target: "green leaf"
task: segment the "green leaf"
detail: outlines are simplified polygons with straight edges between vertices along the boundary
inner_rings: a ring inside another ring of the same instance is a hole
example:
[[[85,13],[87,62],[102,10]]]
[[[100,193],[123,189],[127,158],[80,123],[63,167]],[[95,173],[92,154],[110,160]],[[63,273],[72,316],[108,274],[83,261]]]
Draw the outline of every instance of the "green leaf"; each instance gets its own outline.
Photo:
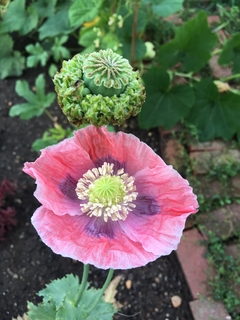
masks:
[[[39,16],[43,18],[49,17],[53,15],[54,15],[55,8],[57,1],[58,0],[37,0],[37,1],[32,4],[32,5],[37,11]]]
[[[0,79],[4,79],[9,76],[20,76],[25,66],[25,59],[21,54],[19,51],[14,51],[13,48],[13,41],[10,35],[6,34],[2,34],[4,35],[0,35],[1,50],[0,51]]]
[[[152,11],[158,15],[162,17],[166,17],[182,9],[183,0],[143,0],[143,4],[151,4],[152,6]]]
[[[42,138],[38,139],[36,139],[32,145],[32,147],[35,151],[39,152],[42,149],[46,147],[57,143],[65,138],[70,137],[74,134],[73,133],[71,129],[67,129],[61,128],[63,127],[59,125],[55,125],[55,128],[51,128],[44,132]]]
[[[78,277],[71,274],[67,274],[64,278],[60,279],[56,279],[46,286],[46,288],[40,291],[38,295],[43,297],[43,301],[45,302],[54,301],[54,303],[57,309],[60,307],[66,297],[70,301],[74,304],[79,290],[79,281]]]
[[[240,73],[240,33],[238,33],[232,37],[225,45],[222,51],[218,60],[219,64],[222,65],[232,64],[232,68],[233,72],[238,73]]]
[[[16,93],[21,97],[22,97],[29,102],[33,104],[36,102],[36,95],[30,90],[28,82],[24,80],[17,80],[15,88]]]
[[[123,16],[127,16],[128,17],[124,20],[123,27],[117,30],[118,34],[121,36],[127,37],[131,38],[131,33],[134,19],[133,14],[129,15],[129,13],[125,6],[122,6],[120,11],[119,14]],[[147,25],[148,19],[146,11],[139,9],[137,23],[136,29],[137,33],[139,33],[143,31]]]
[[[11,107],[9,114],[10,117],[19,116],[20,116],[20,118],[24,120],[28,120],[35,116],[39,116],[42,115],[43,111],[44,110],[37,107],[39,106],[31,105],[28,103],[21,103],[23,104],[18,104]]]
[[[31,320],[37,320],[41,319],[48,320],[54,320],[56,315],[56,309],[53,303],[52,302],[44,304],[39,304],[36,306],[32,303],[28,302],[28,308],[29,310],[27,314]]]
[[[109,48],[116,52],[118,49],[120,44],[119,39],[114,33],[108,32],[102,39],[101,44],[101,48],[105,50],[105,49]]]
[[[143,77],[146,88],[147,97],[142,109],[138,117],[140,128],[147,129],[159,126],[162,126],[166,129],[171,129],[181,118],[186,117],[190,110],[194,102],[194,95],[192,89],[188,86],[182,85],[176,86],[169,88],[170,83],[170,79],[168,73],[164,70],[156,68],[151,68]]]
[[[63,44],[68,40],[68,36],[63,36],[59,38],[57,36],[54,40],[54,43],[52,47],[51,48],[52,54],[53,52],[53,57],[55,61],[56,62],[57,62],[64,59],[69,59],[71,56],[70,51],[65,47],[61,45]]]
[[[30,303],[28,305],[30,310],[28,314],[31,318],[31,320],[43,319],[70,320],[84,320],[82,319],[91,320],[109,320],[113,319],[113,316],[116,311],[112,304],[104,302],[103,297],[99,298],[102,291],[91,288],[89,290],[89,284],[87,284],[87,288],[83,293],[82,298],[79,304],[75,307],[75,302],[78,296],[80,286],[78,277],[70,274],[63,277],[65,278],[55,280],[48,284],[45,289],[42,290],[37,294],[43,297],[43,302],[37,306]],[[99,299],[99,302],[92,311],[91,309],[92,305]],[[49,314],[52,318],[46,317],[45,312],[49,309]]]
[[[10,53],[9,54],[8,56],[0,57],[0,78],[3,79],[4,79],[9,76],[20,76],[25,66],[25,59],[21,54],[19,51],[14,51]]]
[[[230,140],[236,132],[239,127],[240,111],[240,96],[233,93],[229,92],[222,94],[218,92],[217,88],[211,79],[206,79],[194,85],[196,99],[193,107],[188,117],[188,121],[195,125],[199,131],[199,138],[203,141],[210,140],[216,138],[222,138],[226,140]]]
[[[238,129],[237,133],[237,137],[239,144],[240,142],[240,129]]]
[[[56,73],[57,71],[58,73],[58,67],[56,66],[57,65],[52,63],[49,67],[48,72],[49,75],[52,79]]]
[[[11,1],[3,17],[3,19],[0,25],[0,33],[6,33],[14,31],[17,31],[21,29],[24,23],[25,14],[25,0],[14,0],[16,1]]]
[[[78,43],[83,46],[86,47],[90,46],[97,37],[97,35],[95,31],[93,31],[93,28],[83,28],[85,27],[81,28],[79,36],[79,41]]]
[[[138,38],[136,39],[135,48],[135,60],[141,60],[144,56],[146,51],[146,47],[144,42],[140,39]],[[126,59],[130,60],[131,56],[131,43],[129,38],[129,42],[127,39],[120,42],[123,44],[122,49],[122,54]]]
[[[103,0],[75,0],[71,6],[69,10],[69,19],[71,27],[77,27],[81,26],[84,22],[87,22],[92,20],[97,16],[99,8],[100,8],[103,2]]]
[[[42,40],[48,37],[54,37],[59,35],[68,34],[72,32],[73,30],[69,25],[68,14],[68,10],[65,9],[58,12],[54,15],[48,18],[39,29],[39,39]]]
[[[8,7],[6,12],[3,17],[3,19],[0,25],[0,34],[3,33],[7,33],[15,31],[19,31],[21,35],[24,35],[28,33],[36,27],[38,22],[38,15],[35,9],[31,6],[28,7],[26,11],[25,6],[25,0],[13,0],[15,1],[11,1]]]
[[[41,45],[37,42],[36,44],[30,44],[26,46],[26,51],[31,54],[31,55],[27,57],[27,66],[31,68],[32,67],[36,67],[40,62],[41,66],[45,66],[47,62],[49,56],[48,54]]]
[[[47,147],[48,146],[50,146],[56,144],[58,141],[54,139],[46,139],[38,138],[40,139],[36,139],[32,145],[32,149],[38,152],[43,149]]]
[[[158,57],[159,61],[162,66],[167,68],[171,67],[178,62],[182,62],[184,70],[190,72],[197,72],[207,63],[211,56],[210,52],[214,46],[217,40],[217,36],[212,33],[208,25],[207,18],[205,12],[200,11],[195,18],[187,22],[176,31],[176,35],[174,39],[167,43],[161,46],[158,51]]]
[[[49,107],[55,98],[55,93],[51,92],[52,93],[45,94],[45,81],[44,77],[41,73],[35,81],[36,90],[36,94],[31,91],[27,82],[19,80],[17,81],[15,89],[18,95],[24,98],[28,102],[26,103],[18,104],[11,107],[9,114],[11,117],[16,116],[20,116],[20,118],[26,120],[30,119],[35,116],[39,116],[43,113],[45,108]]]
[[[2,35],[0,35],[1,50],[0,51],[0,58],[5,57],[6,57],[10,54],[11,54],[13,47],[13,41],[10,35],[6,34]]]
[[[25,35],[29,33],[31,31],[37,27],[38,21],[38,14],[36,10],[33,6],[28,6],[28,7],[24,14],[24,22],[20,30],[19,29],[20,35]]]

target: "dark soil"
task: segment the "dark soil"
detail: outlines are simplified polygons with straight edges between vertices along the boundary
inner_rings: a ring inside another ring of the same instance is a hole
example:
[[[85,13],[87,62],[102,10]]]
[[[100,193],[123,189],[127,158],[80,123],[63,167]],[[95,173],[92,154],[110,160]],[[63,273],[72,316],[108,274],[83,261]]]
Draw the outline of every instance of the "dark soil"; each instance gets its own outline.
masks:
[[[41,136],[44,131],[52,125],[46,115],[26,122],[16,117],[11,119],[8,115],[10,106],[24,101],[16,95],[14,88],[16,79],[8,79],[0,82],[0,183],[4,177],[17,183],[17,189],[16,194],[9,204],[16,208],[18,225],[6,234],[6,240],[0,243],[0,320],[9,320],[27,311],[27,300],[35,303],[41,301],[35,294],[53,279],[60,278],[69,273],[73,273],[81,278],[82,264],[55,254],[46,246],[42,243],[38,235],[32,226],[30,220],[33,213],[39,204],[33,195],[35,189],[34,180],[22,172],[24,162],[33,161],[38,157],[37,153],[31,149],[32,142]],[[122,274],[123,278],[118,287],[118,292],[116,298],[123,306],[114,319],[138,319],[143,320],[147,319],[158,320],[193,320],[188,304],[191,299],[189,291],[175,253],[173,252],[170,256],[162,257],[144,267],[123,271],[119,270],[115,271],[115,275]],[[130,119],[123,130],[134,134],[144,141],[159,154],[159,137],[157,129],[150,132],[140,130],[135,119]],[[105,280],[108,271],[98,270],[91,265],[90,272],[90,280],[93,286],[100,287]],[[22,78],[26,80],[33,86],[38,72],[31,70],[26,72]],[[62,125],[67,127],[67,122],[56,105],[51,108],[52,113],[57,116]],[[182,297],[182,304],[177,308],[173,307],[171,301],[173,294]],[[125,284],[127,280],[132,280],[132,287],[128,290]],[[53,91],[53,84],[49,81],[48,89]]]

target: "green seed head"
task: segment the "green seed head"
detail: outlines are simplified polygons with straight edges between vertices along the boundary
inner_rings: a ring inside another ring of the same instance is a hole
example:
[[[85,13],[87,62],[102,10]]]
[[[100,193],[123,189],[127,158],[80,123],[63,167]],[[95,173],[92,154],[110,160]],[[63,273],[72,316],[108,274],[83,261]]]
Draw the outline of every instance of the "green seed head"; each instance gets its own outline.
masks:
[[[145,100],[145,89],[143,86],[138,72],[134,72],[128,61],[110,49],[83,55],[78,54],[68,61],[64,61],[61,71],[55,75],[53,80],[58,97],[58,101],[60,106],[70,122],[77,126],[84,124],[92,124],[96,126],[108,125],[110,123],[116,125],[120,125],[128,118],[133,115],[137,115],[141,111],[141,107]]]

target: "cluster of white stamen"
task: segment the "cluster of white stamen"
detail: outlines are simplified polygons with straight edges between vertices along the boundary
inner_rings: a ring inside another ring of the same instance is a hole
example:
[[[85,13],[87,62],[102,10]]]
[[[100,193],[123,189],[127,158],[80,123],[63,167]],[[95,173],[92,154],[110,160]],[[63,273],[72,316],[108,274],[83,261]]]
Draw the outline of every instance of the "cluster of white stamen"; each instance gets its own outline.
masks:
[[[112,221],[125,220],[128,214],[135,206],[133,202],[137,197],[138,192],[135,192],[136,188],[134,184],[134,178],[125,173],[123,168],[119,170],[114,175],[114,164],[105,162],[101,167],[88,170],[79,180],[77,184],[76,191],[77,195],[80,200],[88,200],[88,203],[80,204],[83,212],[90,216],[102,217],[106,223],[110,217]]]

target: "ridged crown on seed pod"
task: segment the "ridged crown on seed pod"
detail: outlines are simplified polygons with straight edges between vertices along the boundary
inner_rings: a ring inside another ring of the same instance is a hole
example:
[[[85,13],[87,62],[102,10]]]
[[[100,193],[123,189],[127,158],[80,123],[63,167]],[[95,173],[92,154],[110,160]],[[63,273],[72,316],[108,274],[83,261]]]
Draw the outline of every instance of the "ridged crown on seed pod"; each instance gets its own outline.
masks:
[[[107,125],[111,123],[115,125],[121,125],[126,119],[139,113],[145,100],[145,89],[140,78],[138,71],[133,71],[131,66],[128,61],[110,49],[83,55],[79,54],[75,55],[72,59],[64,62],[61,71],[55,75],[53,80],[58,98],[58,102],[63,112],[71,123],[78,127],[83,124],[91,124],[97,126]]]

